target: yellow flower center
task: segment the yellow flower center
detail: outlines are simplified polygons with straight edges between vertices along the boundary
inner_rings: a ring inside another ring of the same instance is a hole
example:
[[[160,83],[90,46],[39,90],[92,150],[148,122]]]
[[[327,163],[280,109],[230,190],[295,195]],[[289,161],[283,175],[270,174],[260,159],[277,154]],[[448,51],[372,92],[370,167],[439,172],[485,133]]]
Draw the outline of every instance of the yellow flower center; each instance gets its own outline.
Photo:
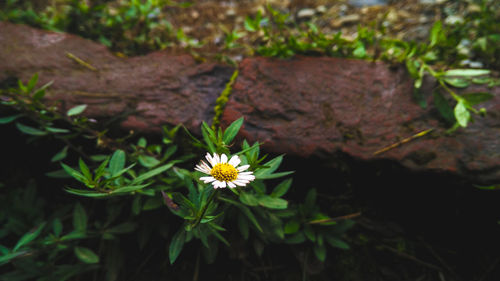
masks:
[[[221,163],[217,164],[211,169],[210,174],[217,180],[223,182],[221,181],[225,181],[227,182],[236,180],[238,176],[238,170],[233,166],[227,163]]]

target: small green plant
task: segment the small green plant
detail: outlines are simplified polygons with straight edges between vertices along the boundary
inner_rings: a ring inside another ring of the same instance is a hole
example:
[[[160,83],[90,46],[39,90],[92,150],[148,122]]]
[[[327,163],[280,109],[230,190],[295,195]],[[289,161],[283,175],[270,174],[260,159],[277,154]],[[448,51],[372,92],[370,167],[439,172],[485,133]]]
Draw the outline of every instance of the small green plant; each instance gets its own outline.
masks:
[[[9,266],[9,277],[22,275],[39,280],[63,280],[91,271],[115,277],[107,280],[118,280],[120,265],[123,265],[121,237],[133,231],[138,233],[139,252],[146,249],[148,238],[157,231],[166,245],[165,259],[171,264],[177,263],[187,243],[199,243],[198,254],[202,254],[209,263],[215,262],[219,251],[230,250],[230,244],[245,242],[246,247],[253,248],[257,256],[262,256],[266,247],[282,243],[313,247],[318,259],[324,262],[326,255],[325,241],[334,247],[347,249],[342,237],[352,224],[346,221],[337,222],[321,211],[311,191],[304,204],[292,202],[284,198],[292,186],[292,179],[276,180],[291,175],[292,171],[278,171],[284,155],[268,159],[268,155],[261,155],[259,143],[250,144],[243,139],[240,150],[235,147],[234,140],[244,122],[242,117],[224,129],[202,123],[200,140],[185,130],[191,149],[206,155],[207,162],[193,162],[193,153],[178,153],[176,141],[180,126],[169,129],[164,128],[162,144],[150,143],[143,137],[132,143],[129,136],[122,138],[107,137],[106,130],[96,130],[94,120],[84,117],[86,105],[78,105],[61,114],[55,105],[46,105],[42,99],[50,84],[37,88],[37,75],[26,84],[19,82],[16,88],[4,89],[0,92],[2,105],[15,109],[18,113],[0,118],[2,124],[15,123],[18,130],[36,140],[43,138],[52,138],[61,144],[61,149],[52,157],[51,162],[58,162],[62,169],[49,174],[58,178],[69,176],[73,181],[65,184],[64,190],[71,200],[63,206],[54,205],[51,217],[36,211],[44,201],[33,194],[33,189],[25,190],[31,195],[8,194],[0,200],[13,200],[8,196],[25,196],[25,202],[14,200],[13,209],[28,205],[33,217],[21,227],[10,230],[2,235],[15,242],[0,242],[0,266]],[[76,144],[81,137],[93,139],[98,147],[110,151],[110,155],[97,154]],[[146,222],[151,212],[163,209],[169,217],[160,221]],[[0,216],[0,222],[8,224],[17,217]],[[88,204],[101,204],[99,209],[88,208]],[[59,263],[62,258],[72,265]],[[10,208],[8,204],[2,204],[3,208]]]

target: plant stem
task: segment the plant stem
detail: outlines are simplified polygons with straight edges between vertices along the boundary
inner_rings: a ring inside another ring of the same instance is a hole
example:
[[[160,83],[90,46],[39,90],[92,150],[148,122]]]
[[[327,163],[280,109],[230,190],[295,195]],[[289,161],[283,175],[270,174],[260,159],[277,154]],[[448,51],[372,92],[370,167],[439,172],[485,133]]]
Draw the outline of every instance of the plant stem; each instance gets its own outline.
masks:
[[[219,189],[215,189],[212,193],[208,199],[206,203],[203,207],[200,214],[197,218],[195,222],[192,226],[192,228],[194,228],[199,225],[207,210],[209,205],[210,205],[214,198],[218,193]]]

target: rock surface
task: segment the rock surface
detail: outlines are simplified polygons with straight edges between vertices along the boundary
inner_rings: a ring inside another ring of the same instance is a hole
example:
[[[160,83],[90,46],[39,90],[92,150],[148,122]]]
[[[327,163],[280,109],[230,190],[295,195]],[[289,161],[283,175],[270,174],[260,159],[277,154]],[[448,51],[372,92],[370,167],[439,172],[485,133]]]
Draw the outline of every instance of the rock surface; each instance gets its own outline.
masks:
[[[385,63],[322,57],[296,57],[288,60],[264,58],[246,58],[240,65],[240,71],[221,121],[223,127],[243,115],[246,121],[239,137],[263,143],[266,151],[306,157],[314,156],[329,159],[341,153],[360,160],[369,161],[385,159],[395,161],[412,170],[446,172],[462,176],[479,183],[500,182],[500,88],[486,89],[476,86],[466,89],[470,92],[488,90],[496,97],[483,105],[489,111],[485,118],[475,117],[477,121],[449,136],[443,134],[447,128],[432,105],[433,80],[425,82],[423,93],[429,105],[427,109],[421,108],[412,98],[412,80],[402,67],[392,68]],[[87,115],[94,118],[124,116],[122,127],[147,133],[160,131],[161,125],[182,123],[196,133],[202,120],[212,121],[214,102],[225,86],[234,69],[214,63],[197,63],[189,55],[175,56],[162,52],[156,52],[143,57],[121,58],[115,56],[99,44],[70,35],[38,30],[26,26],[0,22],[0,85],[18,78],[27,81],[35,72],[39,73],[41,83],[54,81],[48,94],[48,102],[62,100],[63,111],[77,104],[88,104]],[[379,154],[375,152],[428,129],[434,129],[431,133]],[[76,57],[92,66],[78,63]]]
[[[216,100],[234,70],[229,67],[212,63],[198,64],[190,55],[173,56],[163,52],[156,52],[145,56],[129,58],[120,58],[112,54],[105,46],[71,35],[39,30],[22,25],[0,22],[0,82],[19,78],[26,82],[35,73],[39,73],[39,83],[53,82],[46,96],[51,100],[64,100],[63,110],[78,104],[89,104],[86,114],[95,118],[115,116],[121,114],[126,118],[122,125],[126,128],[135,129],[143,132],[160,131],[161,125],[183,123],[191,130],[198,131],[202,120],[210,120],[213,116],[213,108]]]
[[[391,159],[413,170],[448,172],[462,175],[474,181],[487,182],[500,180],[500,88],[490,89],[471,87],[466,91],[492,91],[496,98],[483,105],[489,111],[486,118],[476,117],[476,122],[450,136],[444,135],[447,127],[439,121],[439,115],[432,105],[432,81],[427,81],[423,91],[429,105],[427,109],[421,108],[412,98],[413,82],[403,68],[391,69],[387,64],[336,58],[297,57],[289,60],[258,58],[245,59],[240,65],[240,74],[233,87],[233,91],[225,110],[221,124],[226,125],[243,115],[246,121],[241,134],[246,140],[263,142],[268,151],[298,155],[304,157],[315,156],[332,159],[339,151],[357,159],[368,160]],[[434,130],[430,133],[382,153],[375,152],[428,129]]]

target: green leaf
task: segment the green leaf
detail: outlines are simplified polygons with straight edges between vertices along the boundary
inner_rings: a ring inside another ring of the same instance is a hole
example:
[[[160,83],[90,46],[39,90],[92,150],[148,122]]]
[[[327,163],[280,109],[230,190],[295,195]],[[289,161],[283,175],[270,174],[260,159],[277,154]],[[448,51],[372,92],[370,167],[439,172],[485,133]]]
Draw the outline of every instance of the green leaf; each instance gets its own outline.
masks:
[[[453,109],[450,105],[449,103],[439,91],[434,91],[433,96],[434,103],[439,112],[447,122],[451,123],[455,123],[455,119]]]
[[[26,134],[37,136],[42,136],[47,135],[47,132],[41,130],[28,126],[24,125],[20,123],[16,123],[16,127],[22,132]]]
[[[240,201],[246,205],[251,206],[257,206],[259,203],[258,199],[252,194],[247,192],[241,192],[239,197]]]
[[[466,107],[465,102],[462,100],[460,100],[457,104],[454,109],[454,114],[456,119],[458,123],[461,127],[467,127],[467,124],[470,119],[471,118],[470,113]]]
[[[305,235],[310,241],[315,242],[316,240],[316,235],[313,229],[310,225],[306,224],[303,231]]]
[[[56,162],[62,160],[67,157],[68,146],[65,146],[65,147],[51,158],[51,162]]]
[[[285,199],[271,197],[266,195],[259,198],[258,199],[259,204],[262,206],[273,209],[285,209],[288,207],[288,203]]]
[[[262,178],[260,177],[263,176],[268,175],[274,172],[280,165],[283,159],[283,155],[281,155],[267,162],[263,165],[265,167],[260,169],[259,169],[255,172],[255,176],[258,178]]]
[[[273,197],[280,197],[284,195],[289,189],[292,183],[292,178],[290,178],[283,181],[277,186],[275,187],[270,196]]]
[[[55,218],[52,225],[53,227],[53,232],[56,237],[59,237],[62,232],[63,228],[63,226],[61,220],[59,218]]]
[[[202,129],[202,135],[204,140],[208,147],[209,152],[212,153],[216,152],[216,149],[214,143],[216,141],[215,134],[212,129],[211,130],[205,122],[202,122],[202,126],[201,131]]]
[[[449,78],[445,77],[444,80],[446,83],[454,87],[459,88],[465,88],[469,86],[470,84],[468,81],[468,80],[461,78]]]
[[[132,181],[132,184],[134,184],[142,182],[159,174],[164,172],[170,168],[177,162],[173,161],[169,162],[171,163],[166,164],[147,172],[139,176]]]
[[[91,174],[89,169],[85,162],[80,158],[79,161],[79,166],[80,170],[86,179],[90,181],[92,180],[92,174]]]
[[[292,221],[287,222],[284,227],[284,233],[287,234],[291,234],[295,233],[299,230],[300,226],[299,222],[295,220],[290,220]]]
[[[87,237],[86,234],[78,231],[72,231],[66,235],[62,236],[60,240],[63,241],[69,240],[82,239]]]
[[[265,175],[261,175],[257,178],[262,180],[265,179],[271,179],[283,177],[294,173],[294,171],[288,171],[286,172],[282,172],[276,173]]]
[[[147,199],[142,208],[144,210],[153,210],[162,207],[164,203],[162,199],[163,198],[153,197],[155,198],[151,198]]]
[[[8,116],[0,118],[0,124],[6,124],[11,122],[24,115],[20,114],[17,114],[17,115]]]
[[[76,231],[85,232],[87,227],[87,215],[82,205],[78,202],[75,205],[73,213],[73,224],[74,228]]]
[[[461,96],[463,98],[472,106],[476,105],[480,103],[485,102],[493,98],[495,96],[491,94],[486,92],[479,92],[477,93],[471,93],[465,94]]]
[[[81,261],[88,264],[92,264],[97,263],[99,262],[99,258],[91,249],[84,247],[77,246],[74,248],[74,252],[77,258]]]
[[[104,193],[88,190],[83,190],[71,188],[65,188],[65,191],[69,193],[81,196],[88,197],[95,197],[93,198],[101,197],[105,197],[110,195],[110,193]]]
[[[95,171],[94,180],[96,181],[100,179],[104,174],[106,170],[106,166],[107,166],[110,160],[110,158],[106,156],[104,160],[100,165]],[[119,174],[124,172],[136,164],[132,164],[132,165],[123,170],[122,170],[115,175],[115,177],[119,176]]]
[[[442,32],[442,24],[439,20],[435,22],[431,30],[430,35],[430,47],[432,47],[437,43],[439,42]]]
[[[120,171],[124,169],[126,160],[126,156],[124,151],[119,149],[114,152],[109,163],[109,171],[111,175],[111,177],[115,177]]]
[[[349,245],[345,242],[335,237],[331,236],[326,236],[325,238],[328,244],[330,244],[330,246],[337,248],[344,249],[346,250],[350,248]]]
[[[16,244],[12,251],[15,252],[20,248],[25,245],[37,238],[41,232],[44,227],[46,223],[47,222],[42,222],[37,228],[37,229],[32,232],[29,232],[23,235]]]
[[[38,81],[38,73],[35,73],[31,78],[27,85],[26,86],[26,90],[27,92],[31,92],[34,88],[36,85]]]
[[[81,114],[87,107],[86,103],[81,105],[78,105],[73,107],[67,111],[67,116],[72,116]]]
[[[56,133],[66,133],[70,132],[70,130],[61,128],[47,127],[46,126],[46,130],[49,132]]]
[[[291,236],[286,238],[285,242],[289,244],[299,244],[304,242],[306,238],[302,232],[297,232],[297,233]]]
[[[245,217],[241,214],[239,214],[238,217],[238,227],[240,231],[241,234],[245,240],[248,240],[249,234],[249,226],[247,221]]]
[[[1,255],[0,258],[0,265],[2,265],[19,256],[25,255],[26,253],[26,251],[18,251],[20,252],[13,253],[9,253],[5,255]],[[6,280],[10,280],[8,279],[3,279]]]
[[[259,223],[258,222],[255,216],[248,207],[236,201],[223,197],[219,197],[220,200],[227,202],[234,205],[239,208],[242,213],[247,217],[260,232],[263,232],[263,230]]]
[[[243,123],[244,119],[245,118],[241,117],[233,122],[228,126],[224,132],[223,137],[223,142],[227,145],[229,145],[239,131]]]
[[[147,184],[137,185],[124,186],[114,190],[109,194],[123,194],[132,192],[140,190],[150,185],[150,183]]]
[[[87,181],[87,180],[84,175],[79,172],[76,170],[68,166],[61,162],[61,165],[64,170],[67,173],[73,177],[77,180],[83,183],[86,183]]]
[[[444,72],[443,76],[466,76],[464,77],[477,76],[486,75],[490,74],[490,70],[484,69],[452,69]]]
[[[181,252],[185,242],[186,236],[186,231],[182,228],[180,228],[178,232],[173,236],[169,246],[169,255],[170,263],[173,264]]]
[[[308,210],[312,210],[314,207],[316,203],[316,190],[314,189],[310,189],[306,196],[305,201],[305,209]]]
[[[315,256],[322,262],[324,262],[326,258],[326,248],[317,244],[315,244],[314,249]]]
[[[144,155],[140,155],[138,158],[138,160],[142,166],[149,168],[151,168],[157,165],[162,162],[151,156]]]

